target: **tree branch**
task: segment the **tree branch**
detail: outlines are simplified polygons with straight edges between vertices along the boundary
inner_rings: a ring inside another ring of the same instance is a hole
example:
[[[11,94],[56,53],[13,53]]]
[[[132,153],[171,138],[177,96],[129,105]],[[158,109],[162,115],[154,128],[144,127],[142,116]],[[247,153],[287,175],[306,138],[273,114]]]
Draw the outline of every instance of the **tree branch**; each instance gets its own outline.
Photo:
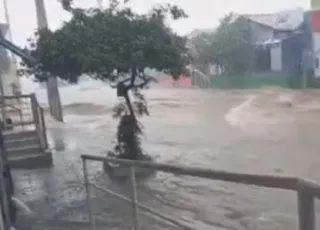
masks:
[[[127,88],[127,90],[132,89],[134,87],[134,83],[136,79],[137,73],[135,68],[133,68],[131,72],[131,79],[130,84]]]
[[[129,110],[130,114],[134,120],[135,119],[136,119],[132,104],[131,105],[131,101],[127,90],[124,96],[125,100]]]
[[[143,82],[139,84],[134,86],[136,88],[143,88],[148,85],[151,81],[157,82],[157,79],[153,77],[149,76],[146,76],[143,74],[137,76],[143,81]]]
[[[131,78],[128,78],[119,82],[115,85],[111,85],[110,83],[111,88],[117,88],[118,84],[124,83],[123,84],[131,80]]]
[[[135,119],[136,119],[133,107],[129,96],[128,91],[134,87],[134,83],[136,79],[136,69],[132,69],[131,74],[131,78],[129,79],[124,80],[123,82],[125,82],[129,80],[130,80],[130,84],[129,85],[125,87],[125,93],[124,97],[129,110],[130,114],[134,120]]]

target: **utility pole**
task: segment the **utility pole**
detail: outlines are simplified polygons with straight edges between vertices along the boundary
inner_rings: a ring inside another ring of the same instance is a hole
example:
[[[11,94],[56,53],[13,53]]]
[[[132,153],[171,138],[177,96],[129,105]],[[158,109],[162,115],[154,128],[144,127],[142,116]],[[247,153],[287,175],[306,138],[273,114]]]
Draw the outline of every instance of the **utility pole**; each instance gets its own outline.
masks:
[[[47,88],[48,102],[50,110],[51,115],[57,120],[63,122],[63,114],[61,104],[60,95],[59,95],[57,79],[55,76],[49,76],[47,82]],[[44,2],[44,0],[35,0],[37,19],[38,30],[44,29],[48,28],[48,24],[47,20],[45,7]]]
[[[20,83],[19,78],[17,75],[17,60],[15,54],[11,52],[11,58],[12,62],[10,62],[10,67],[9,72],[11,77],[11,74],[15,77],[13,83],[12,81],[12,86],[14,86],[15,84],[17,88],[15,89],[12,87],[12,93],[14,94],[17,92],[21,92],[21,87]],[[3,4],[4,8],[5,16],[6,23],[8,27],[8,37],[11,42],[12,42],[12,35],[10,19],[7,0],[3,0]]]
[[[5,18],[8,28],[8,36],[10,41],[12,41],[12,33],[10,25],[10,19],[9,15],[8,6],[7,0],[3,0],[4,9],[5,13]],[[12,54],[12,58],[15,62],[16,61],[15,56],[16,55]]]

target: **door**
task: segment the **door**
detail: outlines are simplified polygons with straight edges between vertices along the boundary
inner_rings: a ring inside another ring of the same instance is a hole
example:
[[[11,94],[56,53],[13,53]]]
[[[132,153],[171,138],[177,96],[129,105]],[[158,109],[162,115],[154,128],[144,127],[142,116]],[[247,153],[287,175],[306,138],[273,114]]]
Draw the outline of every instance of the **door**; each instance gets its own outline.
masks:
[[[272,46],[270,49],[271,68],[272,71],[276,72],[280,72],[282,69],[282,51],[281,44],[279,44]]]

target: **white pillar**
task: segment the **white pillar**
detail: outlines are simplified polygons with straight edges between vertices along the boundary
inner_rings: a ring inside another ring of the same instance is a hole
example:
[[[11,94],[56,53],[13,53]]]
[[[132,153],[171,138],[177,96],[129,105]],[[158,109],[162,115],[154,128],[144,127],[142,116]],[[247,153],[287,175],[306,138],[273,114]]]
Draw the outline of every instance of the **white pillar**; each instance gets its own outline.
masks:
[[[63,116],[60,97],[58,87],[57,80],[58,79],[54,76],[50,77],[47,82],[47,89],[48,101],[51,115],[57,120],[62,122],[63,120]],[[43,0],[35,0],[36,11],[37,15],[37,20],[38,28],[39,30],[48,28],[48,24],[47,20],[45,7],[44,2]]]

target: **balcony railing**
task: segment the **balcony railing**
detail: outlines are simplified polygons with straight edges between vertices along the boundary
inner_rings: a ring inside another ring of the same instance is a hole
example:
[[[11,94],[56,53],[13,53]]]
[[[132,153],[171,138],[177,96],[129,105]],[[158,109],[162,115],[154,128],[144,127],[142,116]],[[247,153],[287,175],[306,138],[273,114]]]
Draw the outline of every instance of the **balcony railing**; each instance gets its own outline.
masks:
[[[40,140],[41,146],[45,151],[48,147],[48,144],[46,130],[46,126],[44,116],[44,112],[43,108],[39,104],[35,94],[24,94],[22,95],[8,96],[4,96],[3,105],[1,106],[2,112],[2,116],[6,117],[11,118],[14,128],[22,128],[23,131],[27,127],[34,128],[37,132]]]
[[[191,228],[180,222],[164,214],[158,212],[138,202],[137,199],[135,171],[136,168],[142,168],[156,170],[177,175],[184,175],[196,177],[230,182],[249,185],[253,185],[263,187],[295,191],[297,195],[299,222],[299,230],[316,230],[314,199],[316,198],[320,199],[320,185],[311,181],[306,180],[294,177],[284,177],[234,173],[223,171],[203,169],[191,167],[185,167],[163,164],[161,164],[124,160],[88,155],[82,155],[84,178],[89,219],[92,225],[92,229],[95,229],[95,221],[92,212],[91,195],[90,188],[92,187],[126,201],[131,202],[132,206],[132,223],[135,230],[140,230],[139,217],[138,209],[141,209],[172,223],[184,229],[191,229]],[[88,176],[87,161],[93,161],[114,163],[131,168],[130,173],[132,188],[131,198],[125,197],[106,188],[102,188],[89,182]]]

